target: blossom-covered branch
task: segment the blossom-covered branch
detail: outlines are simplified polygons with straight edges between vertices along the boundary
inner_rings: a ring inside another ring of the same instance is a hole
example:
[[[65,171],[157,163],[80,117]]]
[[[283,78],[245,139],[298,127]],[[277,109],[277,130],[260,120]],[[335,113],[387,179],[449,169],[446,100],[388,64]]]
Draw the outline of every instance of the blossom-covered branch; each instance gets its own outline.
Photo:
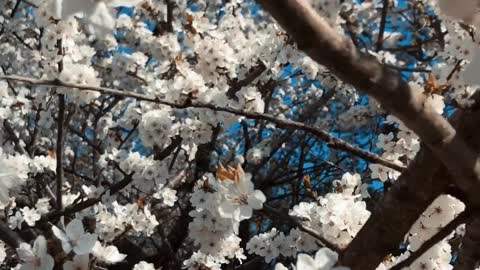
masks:
[[[398,72],[384,66],[373,56],[360,52],[349,40],[338,33],[321,17],[317,14],[306,0],[284,0],[276,1],[258,0],[288,32],[295,39],[299,48],[307,53],[315,60],[329,68],[340,78],[377,99],[385,109],[389,110],[415,132],[431,149],[455,177],[459,187],[467,193],[470,201],[475,204],[480,204],[480,198],[472,193],[480,179],[480,161],[477,157],[477,153],[471,150],[461,137],[457,135],[454,128],[426,102],[427,96],[417,93],[403,80]],[[297,19],[291,20],[291,14],[295,14]]]
[[[324,65],[343,80],[370,95],[380,102],[384,108],[390,111],[415,132],[420,138],[443,163],[454,177],[455,184],[467,194],[468,202],[476,205],[480,204],[479,198],[474,191],[480,180],[480,161],[477,156],[477,152],[472,150],[458,134],[454,128],[441,116],[435,113],[433,109],[427,102],[427,96],[417,93],[403,80],[398,72],[380,63],[375,57],[361,52],[353,45],[351,41],[337,33],[328,23],[328,22],[316,13],[306,0],[283,0],[279,1],[257,0],[261,5],[277,20],[296,41],[300,49],[304,51],[319,63]],[[363,250],[351,249],[345,255],[343,262],[354,269],[369,269],[375,267],[378,262],[373,261],[371,266],[363,263],[367,260],[362,260],[358,257]],[[431,194],[430,187],[424,191]],[[295,14],[295,19],[291,20],[291,14]]]
[[[331,135],[327,132],[317,128],[298,122],[286,119],[280,119],[271,115],[253,112],[248,112],[229,107],[223,107],[212,104],[206,104],[193,101],[181,104],[168,101],[138,93],[123,91],[115,89],[85,85],[69,83],[58,80],[40,80],[17,76],[0,76],[0,79],[23,82],[35,85],[44,86],[61,86],[86,91],[96,91],[104,94],[116,96],[132,98],[137,100],[160,104],[180,109],[191,108],[201,108],[230,113],[237,115],[243,116],[249,119],[254,119],[265,120],[274,123],[281,128],[292,128],[308,132],[316,136],[320,139],[326,142],[329,147],[347,152],[371,162],[380,164],[398,171],[402,171],[405,167],[401,165],[385,159],[373,153],[366,151],[347,142]]]

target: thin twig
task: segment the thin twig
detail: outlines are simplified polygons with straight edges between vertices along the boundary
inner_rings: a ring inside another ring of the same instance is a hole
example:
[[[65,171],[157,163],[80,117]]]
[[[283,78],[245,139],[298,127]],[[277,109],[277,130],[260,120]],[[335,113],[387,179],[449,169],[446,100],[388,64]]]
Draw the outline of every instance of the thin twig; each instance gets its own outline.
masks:
[[[383,44],[383,39],[386,23],[387,16],[388,12],[389,4],[389,0],[383,0],[383,5],[382,9],[380,27],[377,41],[376,46],[377,51],[378,51],[382,50]]]
[[[65,94],[58,94],[58,105],[57,130],[56,155],[56,209],[60,211],[63,207],[62,198],[63,176],[64,178],[63,165],[63,158],[64,138],[65,110]],[[62,55],[62,41],[61,39],[57,41],[57,46],[59,51],[59,55]],[[63,60],[60,60],[58,63],[59,72],[61,72],[63,68]]]
[[[13,248],[17,248],[19,246],[20,242],[23,242],[19,235],[12,230],[9,226],[2,221],[0,221],[0,239],[4,242],[9,246]]]
[[[56,184],[57,188],[56,193],[56,209],[58,210],[62,209],[62,198],[63,176],[64,172],[63,171],[63,157],[64,135],[64,128],[65,106],[65,96],[61,93],[58,97],[59,106],[57,124],[57,134],[56,157]]]

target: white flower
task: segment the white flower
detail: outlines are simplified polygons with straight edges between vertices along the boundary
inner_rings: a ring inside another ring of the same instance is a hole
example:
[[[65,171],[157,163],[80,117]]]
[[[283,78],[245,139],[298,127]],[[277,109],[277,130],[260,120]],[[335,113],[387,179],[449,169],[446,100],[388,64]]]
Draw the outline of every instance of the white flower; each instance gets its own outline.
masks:
[[[17,211],[15,214],[15,215],[10,216],[8,220],[9,226],[12,229],[17,229],[15,228],[21,229],[22,226],[21,226],[24,220],[23,216],[20,211]]]
[[[162,198],[165,205],[172,207],[177,200],[178,199],[176,195],[176,190],[167,187],[163,187],[165,188],[162,188],[157,192],[153,195],[153,197],[158,199]]]
[[[73,261],[69,261],[65,262],[63,266],[63,270],[88,270],[89,268],[89,255],[75,255],[73,259]]]
[[[202,209],[207,209],[209,206],[208,202],[210,201],[209,198],[209,193],[208,193],[201,189],[197,189],[192,195],[190,199],[191,204],[195,207],[197,211],[204,210]]]
[[[144,261],[140,261],[139,263],[135,264],[135,267],[134,265],[133,270],[155,270],[155,268],[153,264],[152,263],[148,263]]]
[[[323,248],[316,252],[315,259],[306,254],[299,254],[297,258],[297,262],[296,267],[299,270],[345,270],[350,269],[345,267],[333,267],[338,259],[338,254],[335,252],[327,248]]]
[[[83,185],[82,184],[82,189],[84,193],[89,197],[87,198],[98,198],[105,190],[103,186],[97,187],[94,185],[89,186]]]
[[[386,135],[384,134],[380,134],[378,137],[378,141],[376,144],[376,146],[380,148],[388,151],[392,149],[395,143],[393,141],[394,136],[392,132],[390,132],[390,133]]]
[[[82,221],[78,219],[74,219],[67,225],[65,233],[56,226],[52,226],[53,233],[57,238],[61,240],[63,250],[68,254],[73,250],[76,254],[81,255],[87,254],[92,251],[97,239],[97,235],[95,234],[85,233]]]
[[[369,198],[371,197],[368,191],[369,184],[367,183],[363,183],[360,187],[360,193],[362,198]]]
[[[278,262],[275,266],[274,270],[288,270],[288,268],[283,265],[284,264],[279,263]]]
[[[386,167],[382,165],[378,164],[370,164],[369,167],[371,171],[372,171],[371,176],[373,179],[378,179],[383,182],[385,182],[387,179],[388,181],[388,175],[389,169]]]
[[[93,251],[93,255],[99,259],[99,260],[104,262],[108,264],[114,264],[124,260],[127,255],[123,254],[122,254],[118,251],[117,247],[112,245],[103,247],[99,241],[97,241],[94,246]]]
[[[346,195],[352,195],[354,192],[357,186],[361,185],[361,178],[359,174],[353,174],[353,175],[348,172],[343,175],[341,180],[336,180],[334,181],[334,185],[341,188],[341,192]]]
[[[0,150],[0,201],[4,202],[9,200],[9,190],[17,187],[24,183],[28,176],[28,166],[29,160],[27,156],[20,156],[22,155],[14,156],[8,156],[4,155],[2,150]]]
[[[30,226],[35,226],[35,222],[39,220],[40,220],[41,216],[36,209],[30,209],[29,207],[25,207],[21,209],[21,211],[23,215],[24,221]]]
[[[237,221],[245,220],[251,217],[254,209],[257,210],[262,208],[266,198],[262,191],[258,190],[254,190],[254,186],[251,180],[251,175],[244,173],[242,168],[238,165],[237,171],[238,173],[236,179],[230,179],[231,181],[225,180],[222,188],[222,192],[224,196],[224,200],[219,207],[219,212],[222,217],[227,218],[231,218]]]
[[[262,98],[262,96],[260,92],[254,87],[242,87],[240,91],[239,91],[235,94],[238,99],[240,104],[244,109],[245,111],[252,112],[263,113],[265,109],[265,104]]]
[[[20,259],[24,262],[19,270],[49,270],[53,269],[54,265],[54,259],[47,252],[47,242],[44,236],[39,235],[35,241],[33,245],[33,250],[29,244],[25,243],[21,243],[17,249],[17,253]]]
[[[430,105],[438,114],[442,114],[445,106],[443,99],[444,99],[443,96],[435,94],[431,94],[433,95],[428,95],[426,100],[425,103]],[[425,93],[425,91],[424,87],[423,87],[418,84],[414,82],[409,82],[410,87],[416,94],[421,95]]]
[[[35,208],[40,215],[45,214],[49,212],[50,211],[50,207],[49,198],[40,198],[35,205]]]
[[[67,0],[55,0],[57,4],[57,13],[60,13],[62,19],[67,19],[71,16],[76,15],[82,16],[92,25],[99,35],[109,33],[107,32],[112,32],[115,26],[115,18],[112,9],[116,7],[123,6],[132,7],[141,1],[139,0]]]
[[[97,73],[93,67],[87,65],[81,64],[65,63],[62,71],[59,75],[59,79],[64,82],[70,83],[91,85],[94,86],[100,86],[100,81],[97,77]],[[59,93],[67,94],[78,99],[80,101],[87,103],[99,97],[101,95],[97,92],[93,91],[72,91],[68,88],[61,88],[57,89],[58,94]]]

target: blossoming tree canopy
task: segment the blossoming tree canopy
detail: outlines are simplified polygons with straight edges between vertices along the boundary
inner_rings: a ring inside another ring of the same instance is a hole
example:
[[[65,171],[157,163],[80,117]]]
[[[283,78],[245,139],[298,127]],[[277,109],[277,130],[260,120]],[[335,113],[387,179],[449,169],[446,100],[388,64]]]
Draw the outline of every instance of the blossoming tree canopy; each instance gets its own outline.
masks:
[[[479,143],[479,52],[480,2],[476,0],[254,0],[1,0],[0,5],[0,262],[1,269],[132,269],[136,270],[185,269],[367,270],[372,269],[480,269],[480,225],[478,190],[480,176]]]

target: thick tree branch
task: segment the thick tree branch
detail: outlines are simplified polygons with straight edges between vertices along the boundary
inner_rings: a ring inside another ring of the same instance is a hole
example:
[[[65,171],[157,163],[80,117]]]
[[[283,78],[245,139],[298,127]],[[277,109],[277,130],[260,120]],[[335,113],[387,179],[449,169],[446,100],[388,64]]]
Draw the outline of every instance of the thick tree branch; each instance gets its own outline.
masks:
[[[404,237],[419,216],[448,185],[448,179],[445,178],[446,170],[439,170],[440,165],[433,155],[426,147],[422,147],[414,160],[410,163],[408,167],[396,181],[380,202],[378,202],[369,219],[349,245],[343,254],[341,261],[341,265],[345,265],[355,270],[366,270],[375,269],[382,260],[389,254],[398,249],[398,245],[402,242]]]
[[[447,237],[453,231],[459,226],[467,221],[471,213],[467,211],[464,211],[450,222],[444,227],[429,239],[422,244],[420,248],[411,254],[408,258],[389,269],[392,270],[400,270],[409,267],[415,260],[419,258],[432,247]],[[472,267],[468,269],[473,269]]]
[[[477,192],[480,181],[480,160],[477,152],[473,151],[457,133],[453,127],[426,102],[427,97],[411,88],[401,77],[399,72],[382,65],[375,57],[361,52],[354,46],[350,40],[338,33],[322,18],[315,12],[306,0],[257,0],[286,30],[294,39],[297,43],[298,47],[319,63],[325,66],[341,79],[378,100],[382,106],[396,116],[418,135],[423,143],[427,145],[432,152],[447,168],[457,186],[465,193],[468,201],[476,207],[480,206],[480,197]],[[377,266],[358,267],[358,260],[352,261],[351,256],[347,256],[346,264],[354,269],[371,269]],[[430,189],[426,187],[425,192]]]
[[[456,133],[454,128],[426,102],[426,96],[415,92],[401,77],[398,72],[382,65],[374,56],[362,53],[355,48],[351,41],[335,31],[329,24],[314,11],[306,0],[280,0],[276,1],[258,0],[263,7],[268,10],[297,42],[297,46],[319,63],[326,66],[337,76],[378,100],[382,106],[396,116],[418,135],[424,143],[428,145],[454,176],[461,188],[469,194],[470,200],[480,205],[480,197],[471,193],[480,181],[480,161],[477,156]]]
[[[478,265],[480,258],[480,219],[478,215],[469,223],[467,223],[465,236],[463,237],[462,242],[459,253],[457,262],[455,265],[454,270],[468,270],[475,269]]]
[[[445,168],[441,166],[431,151],[426,147],[422,146],[421,150],[375,208],[369,219],[344,252],[342,259],[342,265],[351,265],[351,269],[375,269],[385,256],[398,249],[398,244],[402,242],[404,237],[419,216],[433,201],[437,197],[446,191],[451,180]],[[477,138],[480,134],[480,127],[478,123],[480,112],[465,112],[460,115],[456,115],[452,121],[455,125],[460,135],[465,137],[470,145],[476,149],[480,149],[480,143]]]

